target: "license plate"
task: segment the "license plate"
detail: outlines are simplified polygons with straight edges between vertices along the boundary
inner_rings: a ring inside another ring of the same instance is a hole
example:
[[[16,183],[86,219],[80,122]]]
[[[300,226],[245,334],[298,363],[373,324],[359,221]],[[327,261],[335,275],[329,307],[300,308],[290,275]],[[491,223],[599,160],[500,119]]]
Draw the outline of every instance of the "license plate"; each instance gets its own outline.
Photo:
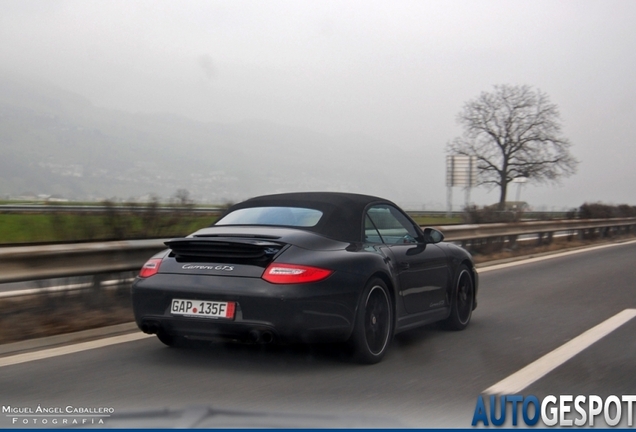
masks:
[[[235,311],[235,302],[218,302],[197,300],[173,299],[171,306],[171,313],[174,315],[180,315],[207,318],[220,318],[233,319]]]

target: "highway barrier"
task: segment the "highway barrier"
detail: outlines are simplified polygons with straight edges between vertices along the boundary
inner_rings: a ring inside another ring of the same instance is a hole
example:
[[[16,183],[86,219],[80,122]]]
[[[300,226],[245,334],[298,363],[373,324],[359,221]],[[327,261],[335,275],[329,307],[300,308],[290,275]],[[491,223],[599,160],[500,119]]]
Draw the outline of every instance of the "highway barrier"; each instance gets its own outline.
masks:
[[[164,244],[165,238],[164,239],[140,240],[88,243],[9,247],[0,247],[0,283],[26,281],[132,271],[139,270],[148,258],[166,248]],[[470,250],[475,250],[482,244],[505,244],[512,247],[524,237],[533,236],[541,243],[550,242],[555,234],[561,233],[582,238],[591,237],[607,237],[621,234],[636,233],[636,218],[545,221],[522,222],[506,224],[454,225],[436,227],[444,233],[446,241],[455,242]]]
[[[166,248],[163,242],[168,239],[154,239],[150,240],[117,241],[89,243],[7,247],[0,248],[0,283],[15,282],[98,274],[124,272],[134,270],[139,270],[146,260],[156,253]]]
[[[619,234],[636,232],[636,218],[612,218],[610,219],[587,219],[519,222],[513,223],[499,223],[472,225],[457,225],[438,227],[444,234],[447,241],[457,242],[467,249],[472,250],[478,245],[498,243],[502,244],[507,243],[512,247],[520,238],[531,235],[536,236],[538,245],[551,242],[554,235],[559,233],[578,237],[580,239],[596,237],[608,237]]]

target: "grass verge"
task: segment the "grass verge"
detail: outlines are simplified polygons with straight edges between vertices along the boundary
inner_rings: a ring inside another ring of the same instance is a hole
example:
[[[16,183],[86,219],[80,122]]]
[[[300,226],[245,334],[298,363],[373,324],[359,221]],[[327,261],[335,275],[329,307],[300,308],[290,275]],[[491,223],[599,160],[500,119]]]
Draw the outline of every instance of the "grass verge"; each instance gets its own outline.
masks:
[[[96,241],[175,237],[184,236],[214,223],[219,215],[191,213],[187,209],[168,213],[152,209],[139,213],[134,213],[116,210],[97,213],[44,213],[26,214],[0,213],[0,244],[8,245],[15,244]],[[461,217],[448,218],[442,217],[414,216],[414,219],[418,224],[432,226],[463,223]]]
[[[0,214],[0,244],[9,245],[13,244],[67,242],[96,241],[172,237],[185,236],[199,229],[210,225],[216,220],[216,216],[202,214],[182,213],[158,213],[138,214],[119,212],[114,212],[110,214],[96,213],[97,214],[83,213]]]

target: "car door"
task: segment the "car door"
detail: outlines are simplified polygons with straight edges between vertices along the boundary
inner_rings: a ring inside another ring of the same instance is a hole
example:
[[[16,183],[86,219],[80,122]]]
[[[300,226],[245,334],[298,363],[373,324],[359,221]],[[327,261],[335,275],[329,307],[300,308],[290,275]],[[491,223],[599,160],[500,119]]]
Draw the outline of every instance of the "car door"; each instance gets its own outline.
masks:
[[[368,223],[372,224],[388,250],[399,279],[398,295],[402,297],[405,310],[410,314],[419,313],[447,306],[446,289],[448,281],[448,263],[446,255],[442,249],[435,244],[425,243],[421,237],[421,233],[405,215],[396,207],[386,204],[381,204],[370,207],[367,211]]]

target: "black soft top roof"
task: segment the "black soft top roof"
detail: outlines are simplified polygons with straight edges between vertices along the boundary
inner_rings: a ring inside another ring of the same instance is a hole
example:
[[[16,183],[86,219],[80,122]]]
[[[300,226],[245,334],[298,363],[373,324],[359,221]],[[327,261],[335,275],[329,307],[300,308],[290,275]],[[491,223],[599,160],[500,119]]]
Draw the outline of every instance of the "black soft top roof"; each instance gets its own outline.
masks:
[[[284,206],[316,209],[324,214],[316,226],[297,228],[315,232],[333,239],[348,242],[359,242],[362,238],[364,211],[369,205],[382,203],[396,205],[390,201],[372,196],[358,194],[331,192],[302,192],[298,193],[288,193],[255,197],[230,207],[226,214],[238,209],[256,207],[279,207]]]

